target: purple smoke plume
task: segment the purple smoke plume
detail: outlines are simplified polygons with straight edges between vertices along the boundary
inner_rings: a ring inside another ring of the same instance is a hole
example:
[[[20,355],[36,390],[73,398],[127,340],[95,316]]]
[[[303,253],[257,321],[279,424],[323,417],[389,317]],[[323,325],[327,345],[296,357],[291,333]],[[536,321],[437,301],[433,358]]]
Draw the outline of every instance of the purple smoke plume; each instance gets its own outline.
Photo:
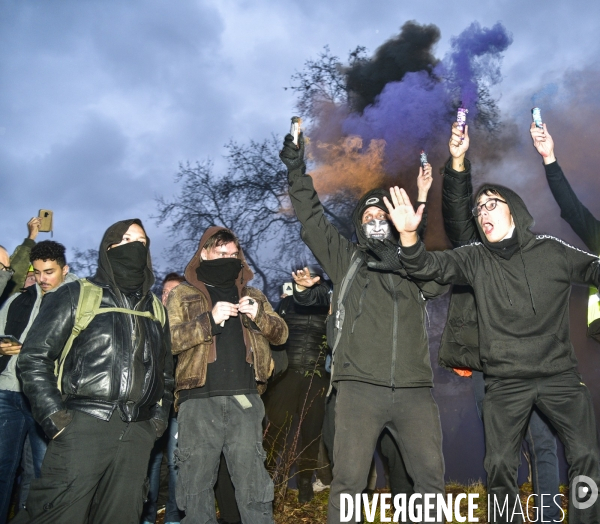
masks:
[[[445,138],[448,133],[448,124],[455,119],[454,109],[460,100],[469,110],[469,121],[473,122],[477,114],[480,87],[497,83],[501,79],[500,68],[501,54],[513,40],[502,24],[498,23],[491,28],[483,28],[475,21],[457,37],[451,39],[452,49],[445,59],[434,68],[432,74],[426,71],[405,74],[401,81],[388,83],[372,105],[367,106],[361,114],[351,113],[342,124],[342,132],[346,135],[359,135],[367,145],[371,139],[382,139],[386,140],[385,165],[386,171],[391,174],[399,172],[413,157],[418,158],[418,150],[434,148],[439,141],[440,131]]]

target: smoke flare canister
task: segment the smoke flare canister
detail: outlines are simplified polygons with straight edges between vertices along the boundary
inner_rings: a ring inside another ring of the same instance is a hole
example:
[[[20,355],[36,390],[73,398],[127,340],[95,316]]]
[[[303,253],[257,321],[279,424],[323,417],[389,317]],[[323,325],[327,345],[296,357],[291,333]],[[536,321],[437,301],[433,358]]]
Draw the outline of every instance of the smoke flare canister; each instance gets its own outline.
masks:
[[[290,133],[293,137],[293,141],[296,146],[298,146],[298,139],[300,131],[302,121],[300,117],[296,116],[295,116],[291,118],[291,126]]]
[[[464,131],[466,123],[466,114],[468,113],[468,109],[467,109],[463,107],[459,107],[457,111],[457,118],[458,128],[460,131]],[[465,138],[461,138],[462,141]]]
[[[423,169],[428,162],[428,160],[427,155],[424,150],[421,150],[420,155],[420,157],[421,167],[423,167]]]
[[[532,114],[532,118],[537,128],[543,128],[543,124],[541,116],[541,112],[540,108],[536,107],[535,107],[531,109]]]

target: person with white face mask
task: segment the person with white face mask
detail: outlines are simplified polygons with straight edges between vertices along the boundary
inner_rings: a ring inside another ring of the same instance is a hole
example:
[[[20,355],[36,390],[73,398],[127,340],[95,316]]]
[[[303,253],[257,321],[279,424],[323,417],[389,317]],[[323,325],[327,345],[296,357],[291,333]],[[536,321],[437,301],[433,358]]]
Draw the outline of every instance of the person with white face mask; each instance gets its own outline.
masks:
[[[370,191],[359,200],[352,217],[358,242],[348,241],[327,219],[314,188],[312,178],[305,174],[303,137],[299,137],[299,147],[294,146],[292,135],[287,135],[280,157],[288,169],[290,198],[302,227],[302,238],[333,282],[332,306],[336,327],[327,339],[333,348],[332,385],[337,389],[335,413],[334,464],[328,511],[328,524],[341,522],[341,495],[361,493],[366,486],[372,456],[381,431],[387,427],[398,445],[417,493],[445,493],[441,429],[438,408],[431,395],[432,377],[427,336],[425,328],[426,300],[444,293],[447,288],[432,282],[423,285],[408,278],[399,265],[391,270],[377,270],[369,267],[369,262],[380,261],[373,252],[373,247],[390,241],[393,232],[384,198],[391,198],[388,191],[380,189]],[[424,199],[431,184],[431,165],[419,170],[419,200]],[[341,294],[343,289],[347,290],[345,297]]]

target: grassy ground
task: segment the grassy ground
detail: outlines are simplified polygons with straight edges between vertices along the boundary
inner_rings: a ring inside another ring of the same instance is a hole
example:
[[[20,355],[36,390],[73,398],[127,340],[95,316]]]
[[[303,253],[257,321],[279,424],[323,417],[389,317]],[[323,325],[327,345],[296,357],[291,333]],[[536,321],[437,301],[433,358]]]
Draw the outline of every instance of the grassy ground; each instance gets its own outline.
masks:
[[[329,490],[317,493],[312,501],[306,504],[298,504],[297,499],[297,490],[288,490],[283,506],[283,510],[276,513],[274,517],[276,524],[325,524],[327,519],[327,509]],[[478,482],[467,486],[451,482],[446,485],[446,493],[456,495],[460,493],[479,493],[477,501],[478,509],[474,512],[474,516],[479,519],[480,524],[487,524],[487,493],[484,485]],[[527,497],[532,494],[531,484],[527,483],[521,486],[521,497],[523,509],[527,504]],[[568,499],[568,490],[567,486],[561,486],[561,492],[566,496],[562,498],[564,512],[567,513]],[[529,518],[531,522],[539,522],[539,516],[537,519],[534,511],[530,509]],[[164,524],[164,511],[160,511],[157,520],[157,524]],[[463,516],[466,516],[466,501],[461,506]],[[389,490],[378,490],[379,493],[389,493]],[[380,519],[376,518],[373,522],[380,524]],[[564,523],[568,524],[568,518],[565,518]],[[393,513],[387,515],[392,518]]]

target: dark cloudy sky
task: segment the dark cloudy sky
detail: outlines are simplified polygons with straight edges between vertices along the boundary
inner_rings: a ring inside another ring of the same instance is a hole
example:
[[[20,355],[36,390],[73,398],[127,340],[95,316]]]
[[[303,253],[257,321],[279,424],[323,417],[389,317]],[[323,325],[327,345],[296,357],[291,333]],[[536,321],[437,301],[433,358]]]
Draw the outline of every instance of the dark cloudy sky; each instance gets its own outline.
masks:
[[[488,28],[500,20],[515,38],[505,55],[503,67],[504,81],[495,89],[506,115],[525,110],[523,121],[527,125],[532,95],[548,83],[569,81],[571,72],[594,70],[600,45],[597,35],[600,4],[592,1],[540,2],[466,0],[462,2],[378,0],[305,0],[199,1],[2,0],[0,7],[0,190],[3,219],[0,240],[11,251],[26,234],[25,224],[41,207],[55,210],[55,239],[81,249],[96,247],[105,228],[116,220],[140,216],[154,242],[154,257],[160,259],[171,242],[165,227],[149,218],[156,212],[155,195],[171,196],[177,191],[173,181],[179,162],[214,158],[217,169],[223,166],[224,145],[232,138],[242,142],[285,133],[294,107],[294,94],[283,89],[307,59],[315,58],[326,43],[342,59],[359,43],[372,52],[409,20],[440,26],[442,37],[434,53],[441,59],[449,47],[449,40],[475,20]],[[576,110],[585,126],[586,107]],[[597,105],[598,91],[589,94]]]

